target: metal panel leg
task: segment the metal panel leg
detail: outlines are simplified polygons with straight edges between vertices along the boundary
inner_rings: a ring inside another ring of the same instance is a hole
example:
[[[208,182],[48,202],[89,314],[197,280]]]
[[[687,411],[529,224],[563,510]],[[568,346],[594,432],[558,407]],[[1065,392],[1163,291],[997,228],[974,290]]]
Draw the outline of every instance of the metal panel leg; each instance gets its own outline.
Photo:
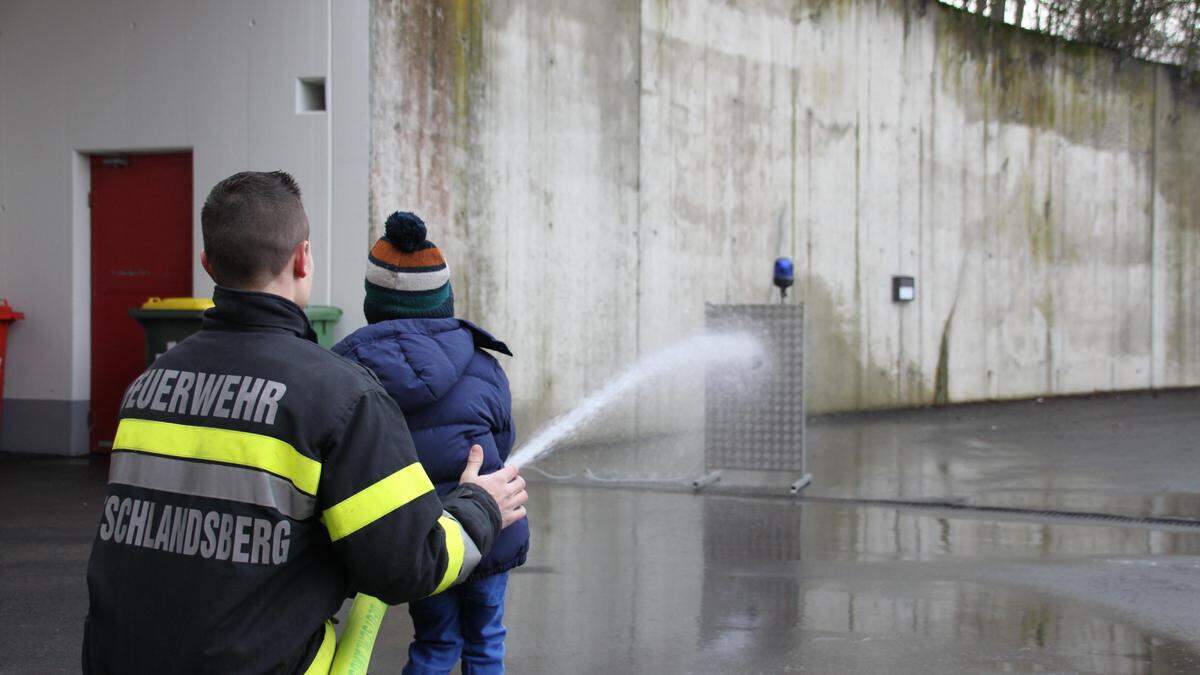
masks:
[[[696,479],[692,483],[693,489],[697,491],[720,480],[721,476],[720,471],[712,471]]]
[[[798,480],[791,484],[790,489],[791,493],[795,494],[810,484],[812,479],[811,474],[806,473]]]

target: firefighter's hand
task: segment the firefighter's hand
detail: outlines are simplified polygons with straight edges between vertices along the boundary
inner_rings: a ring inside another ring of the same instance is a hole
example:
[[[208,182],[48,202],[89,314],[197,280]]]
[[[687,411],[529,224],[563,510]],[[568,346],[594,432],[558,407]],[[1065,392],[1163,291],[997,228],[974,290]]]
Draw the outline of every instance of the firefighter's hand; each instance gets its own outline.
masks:
[[[502,529],[526,517],[525,501],[529,498],[525,488],[525,481],[519,474],[515,467],[504,467],[493,473],[480,476],[479,471],[482,465],[484,456],[482,447],[474,444],[470,449],[466,466],[460,478],[460,483],[473,483],[484,489],[499,506],[502,518]]]

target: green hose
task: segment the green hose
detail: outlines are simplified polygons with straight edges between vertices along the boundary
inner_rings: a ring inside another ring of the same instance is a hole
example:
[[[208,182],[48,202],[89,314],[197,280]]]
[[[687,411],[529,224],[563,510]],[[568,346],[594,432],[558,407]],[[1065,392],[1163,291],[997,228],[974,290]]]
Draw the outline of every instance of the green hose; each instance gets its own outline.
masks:
[[[387,605],[374,597],[359,593],[353,602],[345,628],[337,642],[337,646],[330,671],[330,675],[363,675],[367,673],[373,648]]]

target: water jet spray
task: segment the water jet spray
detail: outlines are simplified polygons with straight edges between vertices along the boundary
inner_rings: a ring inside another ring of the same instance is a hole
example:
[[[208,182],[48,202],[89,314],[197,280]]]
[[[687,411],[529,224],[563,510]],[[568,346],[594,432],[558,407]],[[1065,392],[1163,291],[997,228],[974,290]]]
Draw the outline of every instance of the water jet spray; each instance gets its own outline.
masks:
[[[560,443],[570,437],[617,401],[645,384],[682,367],[704,367],[716,363],[729,364],[744,363],[751,367],[763,361],[763,348],[758,338],[746,332],[728,332],[696,335],[674,345],[652,353],[640,359],[601,388],[587,397],[574,408],[553,420],[510,456],[505,465],[520,468],[529,465],[553,451]]]

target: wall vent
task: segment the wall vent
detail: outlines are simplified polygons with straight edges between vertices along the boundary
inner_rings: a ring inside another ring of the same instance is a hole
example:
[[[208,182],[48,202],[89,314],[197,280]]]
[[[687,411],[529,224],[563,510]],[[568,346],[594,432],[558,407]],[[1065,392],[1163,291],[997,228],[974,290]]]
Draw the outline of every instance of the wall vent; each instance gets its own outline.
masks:
[[[326,86],[324,77],[310,77],[306,78],[297,78],[296,85],[296,114],[311,113],[322,113],[326,111]]]

